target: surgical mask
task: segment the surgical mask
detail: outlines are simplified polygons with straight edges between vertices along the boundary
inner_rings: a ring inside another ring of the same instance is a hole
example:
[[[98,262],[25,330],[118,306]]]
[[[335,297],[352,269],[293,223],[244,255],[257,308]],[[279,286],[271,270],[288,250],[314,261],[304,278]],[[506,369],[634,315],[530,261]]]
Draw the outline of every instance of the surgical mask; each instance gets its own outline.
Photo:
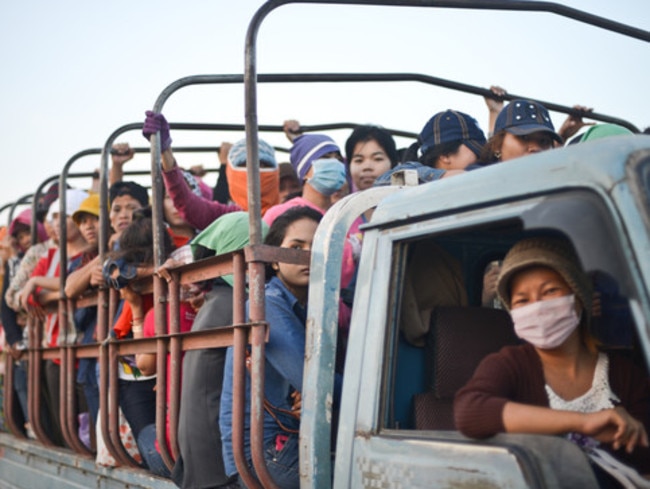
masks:
[[[343,163],[336,159],[320,159],[313,162],[312,166],[313,170],[313,176],[308,179],[308,183],[316,190],[325,196],[329,196],[341,189],[346,182],[346,176],[345,167]]]
[[[568,338],[578,325],[580,320],[575,308],[575,295],[566,295],[558,298],[540,301],[511,310],[511,314],[517,336],[522,339],[541,349],[552,349],[558,347]]]

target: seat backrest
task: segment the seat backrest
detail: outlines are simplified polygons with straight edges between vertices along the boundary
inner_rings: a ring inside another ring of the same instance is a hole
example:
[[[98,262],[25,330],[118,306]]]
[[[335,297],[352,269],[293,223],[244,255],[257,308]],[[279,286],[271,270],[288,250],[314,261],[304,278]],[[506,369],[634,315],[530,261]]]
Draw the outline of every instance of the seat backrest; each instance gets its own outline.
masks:
[[[416,429],[432,429],[451,430],[455,429],[453,418],[453,399],[456,392],[470,379],[481,360],[487,355],[497,351],[504,346],[519,343],[509,314],[504,310],[478,307],[440,307],[433,310],[426,344],[426,374],[429,391],[415,396],[414,401]]]

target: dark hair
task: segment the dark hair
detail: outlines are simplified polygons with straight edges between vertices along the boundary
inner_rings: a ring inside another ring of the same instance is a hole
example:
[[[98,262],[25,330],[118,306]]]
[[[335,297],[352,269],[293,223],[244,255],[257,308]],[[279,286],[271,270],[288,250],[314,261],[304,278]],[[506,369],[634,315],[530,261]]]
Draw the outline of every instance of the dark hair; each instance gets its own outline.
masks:
[[[302,219],[310,219],[319,223],[323,217],[321,213],[310,207],[304,206],[296,206],[290,208],[286,211],[278,216],[273,222],[263,243],[270,246],[280,247],[285,238],[287,230],[291,224]],[[275,275],[275,270],[273,270],[271,264],[266,264],[266,276],[269,277]]]
[[[109,199],[111,206],[115,198],[126,195],[130,196],[139,202],[143,207],[147,207],[149,204],[149,196],[146,188],[134,182],[128,181],[117,181],[109,188]]]
[[[137,210],[133,214],[133,219],[127,228],[124,229],[119,239],[119,250],[110,254],[115,260],[120,259],[127,263],[135,265],[146,264],[152,264],[154,256],[153,243],[154,245],[153,232],[152,209],[149,207]],[[174,249],[170,234],[164,231],[163,236],[163,245],[167,254]]]
[[[31,228],[29,225],[20,222],[16,222],[12,230],[12,235],[14,238],[18,236],[21,232],[30,232]]]
[[[483,147],[479,158],[481,163],[494,163],[500,161],[500,153],[506,133],[506,130],[501,130],[488,139],[486,143]]]
[[[404,152],[401,161],[404,162],[419,162],[424,165],[433,168],[437,168],[438,159],[442,156],[455,154],[463,143],[463,140],[457,140],[435,145],[424,154],[418,157],[418,151],[421,146],[421,142],[419,141],[412,143]]]
[[[348,164],[351,159],[356,145],[360,142],[365,142],[373,140],[379,144],[387,155],[391,163],[391,168],[395,167],[399,161],[398,153],[396,148],[396,144],[393,137],[389,131],[379,126],[373,125],[362,125],[356,127],[348,138],[345,145],[346,157]]]

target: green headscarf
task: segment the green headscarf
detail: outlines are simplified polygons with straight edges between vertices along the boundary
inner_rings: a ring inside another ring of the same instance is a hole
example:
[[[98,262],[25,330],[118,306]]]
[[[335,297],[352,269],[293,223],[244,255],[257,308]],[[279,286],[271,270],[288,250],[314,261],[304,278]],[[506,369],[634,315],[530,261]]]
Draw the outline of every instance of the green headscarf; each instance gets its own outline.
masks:
[[[603,124],[598,124],[591,127],[583,134],[580,140],[581,143],[589,141],[613,136],[630,135],[634,134],[631,130],[619,125],[607,123]]]
[[[229,253],[243,248],[249,244],[249,220],[247,212],[233,212],[224,215],[215,220],[192,240],[190,244],[193,255],[196,251],[197,245],[213,250],[219,255]],[[230,285],[233,286],[233,275],[229,275],[220,277]],[[262,237],[264,238],[268,230],[268,226],[262,221]]]

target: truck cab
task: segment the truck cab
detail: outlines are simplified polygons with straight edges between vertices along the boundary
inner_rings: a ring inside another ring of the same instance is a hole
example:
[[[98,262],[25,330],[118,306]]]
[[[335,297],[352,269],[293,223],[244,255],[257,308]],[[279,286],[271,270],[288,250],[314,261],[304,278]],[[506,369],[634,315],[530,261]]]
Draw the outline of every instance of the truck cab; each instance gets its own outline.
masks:
[[[491,262],[500,260],[515,242],[527,236],[561,236],[571,242],[600,297],[601,311],[592,328],[603,344],[623,350],[647,371],[650,364],[650,238],[650,136],[626,136],[600,140],[536,154],[412,188],[374,189],[378,202],[371,221],[365,227],[348,343],[342,399],[336,432],[336,453],[329,473],[329,435],[331,420],[331,368],[337,327],[329,307],[338,287],[334,257],[339,254],[340,234],[355,213],[374,204],[369,195],[352,196],[331,210],[320,225],[313,252],[309,303],[308,338],[305,381],[316,388],[305,389],[303,403],[301,469],[304,487],[326,487],[333,476],[334,487],[591,487],[597,486],[583,451],[561,437],[504,434],[485,440],[468,439],[455,430],[452,412],[454,394],[470,377],[483,356],[517,340],[506,312],[491,306],[485,307],[481,298],[484,272]]]

